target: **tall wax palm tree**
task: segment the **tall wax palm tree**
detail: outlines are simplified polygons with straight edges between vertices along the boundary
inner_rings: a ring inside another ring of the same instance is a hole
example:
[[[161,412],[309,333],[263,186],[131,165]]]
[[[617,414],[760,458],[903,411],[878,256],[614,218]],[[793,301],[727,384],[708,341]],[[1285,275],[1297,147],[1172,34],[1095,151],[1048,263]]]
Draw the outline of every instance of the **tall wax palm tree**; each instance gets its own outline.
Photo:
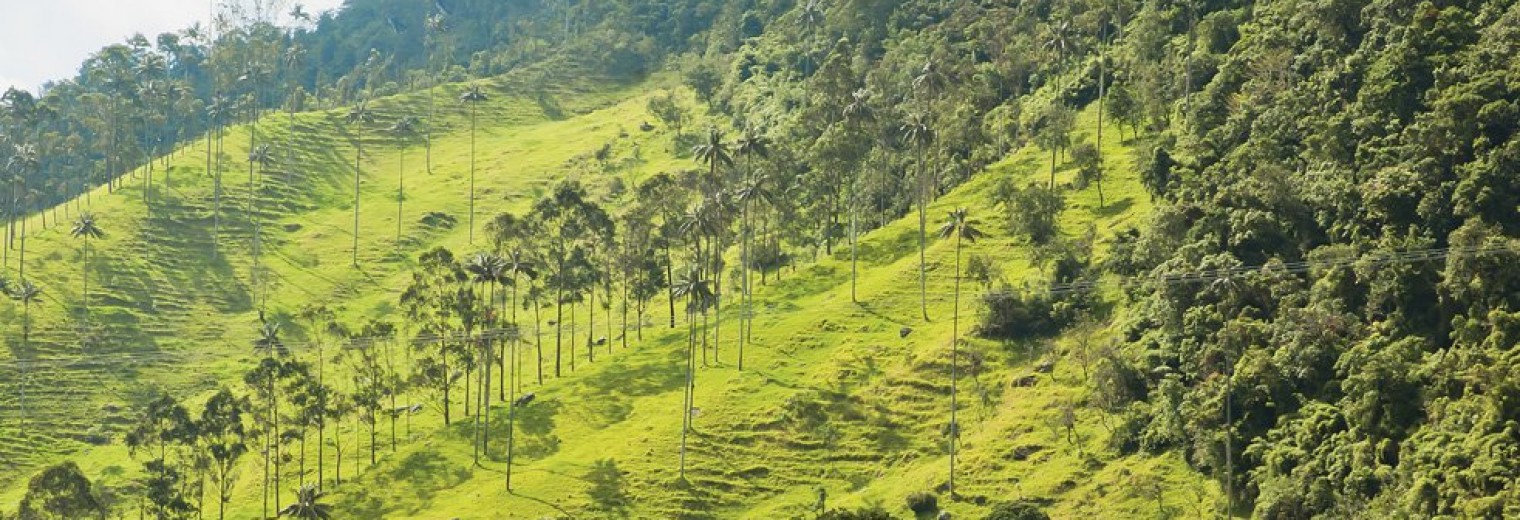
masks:
[[[83,241],[83,249],[81,253],[81,263],[82,285],[81,297],[83,304],[85,319],[85,325],[88,326],[89,312],[88,262],[91,251],[91,240],[103,238],[105,234],[98,225],[93,214],[87,212],[81,214],[76,221],[70,233],[72,237]]]
[[[744,220],[742,236],[741,271],[744,277],[741,298],[745,299],[742,307],[740,339],[738,357],[738,369],[742,371],[744,364],[744,342],[752,332],[753,306],[752,286],[749,271],[751,261],[749,257],[749,244],[752,240],[752,209],[755,204],[761,203],[772,204],[774,195],[770,187],[771,181],[768,175],[755,172],[742,184],[736,194],[736,200],[741,206]]]
[[[494,253],[477,253],[464,266],[465,270],[470,276],[470,281],[475,284],[489,287],[485,308],[489,311],[493,311],[497,288],[505,277],[506,261],[500,256]],[[474,449],[475,463],[479,465],[479,452],[488,448],[488,437],[481,437],[489,434],[489,416],[486,417],[485,430],[481,429],[481,416],[489,406],[489,392],[494,355],[490,348],[491,339],[482,340],[482,359],[480,366],[483,373],[480,377],[479,405],[476,409]]]
[[[709,167],[710,178],[715,180],[719,179],[719,169],[732,167],[734,163],[733,152],[730,145],[723,141],[724,136],[722,131],[713,126],[710,130],[706,140],[693,148],[694,161]]]
[[[510,310],[510,323],[515,326],[518,322],[518,281],[520,277],[532,280],[538,278],[538,273],[533,262],[523,248],[517,247],[507,252],[503,259],[505,263],[503,272],[506,283],[511,287],[509,304]]]
[[[709,167],[709,180],[720,184],[711,188],[707,198],[699,207],[705,211],[698,212],[702,221],[699,226],[711,239],[707,259],[712,265],[714,304],[721,320],[722,266],[722,227],[726,227],[726,200],[721,192],[720,168],[730,168],[734,165],[733,150],[730,144],[724,142],[722,132],[713,126],[709,132],[707,140],[693,148],[694,160]],[[715,330],[714,349],[714,362],[717,357],[716,343],[721,326]]]
[[[926,229],[927,223],[926,208],[928,201],[928,166],[925,152],[934,139],[934,133],[926,117],[921,114],[914,114],[901,126],[902,140],[916,148],[918,159],[918,171],[915,181],[915,197],[918,207],[919,224],[921,309],[924,320],[928,320],[926,283]]]
[[[769,155],[769,142],[766,137],[753,128],[748,128],[736,144],[734,153],[744,159],[745,178],[736,192],[736,202],[741,205],[741,249],[740,270],[742,278],[740,286],[741,311],[738,350],[738,370],[743,371],[743,352],[752,311],[751,277],[749,271],[750,266],[749,255],[752,231],[751,204],[756,196],[762,195],[756,189],[759,185],[751,182],[756,175],[752,162],[756,156],[763,158]]]
[[[36,173],[40,168],[40,157],[34,145],[22,144],[14,147],[12,154],[7,162],[14,174],[11,179],[12,189],[12,222],[20,221],[19,233],[13,232],[13,237],[19,237],[20,245],[18,270],[21,278],[25,280],[25,259],[28,213],[35,198],[36,191],[27,187],[27,172]]]
[[[475,225],[475,206],[476,158],[476,141],[478,105],[488,100],[487,94],[477,85],[473,85],[465,93],[460,96],[460,101],[470,106],[471,135],[470,158],[469,203],[469,242],[473,244]]]
[[[852,302],[857,302],[858,260],[857,248],[858,238],[858,211],[859,171],[849,180],[850,194],[848,202],[850,214],[851,279],[851,296]],[[852,92],[851,101],[845,108],[843,114],[845,123],[853,130],[858,133],[864,133],[866,125],[876,122],[875,112],[869,103],[869,91],[863,88]]]
[[[248,157],[250,167],[249,192],[247,215],[253,226],[251,256],[252,254],[252,269],[251,276],[255,289],[258,293],[260,311],[262,311],[267,301],[267,294],[260,265],[262,240],[262,223],[257,214],[257,197],[258,187],[255,183],[253,173],[256,165],[262,173],[274,164],[272,146],[265,144],[260,144],[252,148]]]
[[[686,355],[685,378],[682,413],[683,421],[680,444],[678,474],[683,481],[687,447],[687,436],[692,427],[692,412],[694,407],[696,330],[696,314],[705,312],[714,301],[716,296],[709,282],[703,278],[701,270],[694,266],[675,282],[675,296],[687,298],[686,311],[688,315],[688,347]]]
[[[398,249],[402,238],[403,226],[403,208],[405,197],[405,156],[407,142],[416,135],[416,130],[420,120],[413,116],[402,116],[389,128],[389,132],[396,137],[399,159],[398,170],[397,219],[397,232],[396,237]]]
[[[436,13],[427,17],[424,22],[425,34],[425,46],[427,50],[427,67],[429,72],[428,85],[428,122],[425,135],[425,171],[432,174],[432,131],[435,126],[436,114],[435,95],[436,87],[439,82],[439,71],[433,70],[433,62],[437,59],[438,48],[442,40],[441,35],[447,31],[447,24],[443,13]]]
[[[286,163],[285,181],[289,184],[291,171],[295,169],[294,160],[294,152],[297,129],[295,118],[296,109],[300,103],[296,78],[295,70],[302,60],[305,51],[297,44],[293,43],[285,50],[284,61],[287,71],[287,108]],[[293,21],[309,24],[311,19],[309,15],[301,4],[296,4],[289,15]]]
[[[1073,31],[1070,20],[1062,20],[1052,24],[1049,29],[1049,33],[1044,43],[1044,47],[1049,50],[1056,53],[1058,61],[1064,61],[1067,57],[1072,49],[1075,45],[1072,33]]]
[[[279,419],[277,385],[277,380],[284,369],[284,364],[277,360],[288,354],[288,348],[280,337],[281,327],[278,322],[264,320],[261,324],[253,344],[255,352],[263,355],[264,359],[261,363],[259,377],[251,380],[266,385],[262,391],[267,394],[269,430],[265,432],[264,487],[264,516],[267,517],[268,501],[270,490],[269,480],[272,474],[274,484],[275,508],[279,510],[279,478],[280,474],[279,441],[276,437],[279,431]],[[274,463],[273,473],[268,469],[272,458]]]
[[[825,15],[821,0],[808,0],[801,8],[799,15],[799,22],[803,30],[809,36],[808,47],[804,53],[805,75],[812,75],[814,64],[813,52],[815,48],[819,29],[825,21]]]
[[[296,491],[296,501],[279,512],[280,516],[304,520],[327,520],[333,518],[331,506],[318,502],[324,495],[315,485],[304,485]]]
[[[961,276],[961,254],[963,242],[974,242],[986,234],[977,228],[978,222],[968,216],[968,212],[964,207],[950,212],[947,219],[940,229],[941,238],[955,238],[956,261],[952,339],[951,374],[951,407],[949,435],[949,477],[948,494],[953,500],[956,450],[959,434],[959,425],[957,421],[958,401],[958,348],[959,338],[958,333],[960,288]]]
[[[503,326],[503,338],[509,346],[510,352],[502,357],[512,359],[512,366],[505,370],[506,375],[502,376],[507,379],[507,387],[513,389],[506,399],[501,400],[507,403],[509,418],[507,432],[507,452],[505,470],[505,488],[510,493],[512,489],[511,479],[513,467],[515,443],[515,425],[516,397],[515,392],[516,376],[519,366],[516,357],[521,341],[521,332],[515,321]]]
[[[359,266],[358,259],[360,227],[360,195],[363,149],[363,137],[364,125],[374,121],[374,116],[370,111],[366,102],[360,102],[351,108],[346,118],[347,122],[355,127],[357,131],[357,137],[355,141],[356,151],[354,185],[354,221],[352,255],[352,261],[354,268]]]
[[[21,302],[23,306],[23,348],[29,348],[29,336],[31,324],[30,315],[30,307],[41,297],[43,293],[42,289],[30,281],[23,279],[11,288],[11,297],[16,300]]]
[[[208,120],[211,130],[212,137],[208,139],[206,160],[207,174],[213,176],[213,216],[212,255],[218,254],[218,244],[220,221],[220,212],[222,189],[221,158],[220,154],[222,139],[224,132],[222,126],[223,117],[227,114],[228,106],[227,101],[218,94],[206,109]],[[213,165],[213,149],[217,150],[216,159]]]

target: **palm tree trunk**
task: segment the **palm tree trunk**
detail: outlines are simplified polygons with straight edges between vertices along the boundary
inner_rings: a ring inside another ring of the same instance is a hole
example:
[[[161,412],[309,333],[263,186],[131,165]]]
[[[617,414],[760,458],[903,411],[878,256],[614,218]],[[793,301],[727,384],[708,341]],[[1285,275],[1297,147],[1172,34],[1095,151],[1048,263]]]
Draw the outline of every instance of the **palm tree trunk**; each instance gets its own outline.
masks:
[[[398,187],[397,204],[398,202],[397,215],[397,233],[396,237],[397,247],[399,248],[402,240],[403,222],[403,210],[405,195],[405,146],[404,142],[399,148]]]
[[[352,263],[355,268],[359,266],[358,260],[360,213],[360,196],[362,149],[362,143],[363,135],[362,121],[358,123],[359,127],[356,143],[355,173],[354,180],[354,227],[352,243]]]
[[[564,293],[562,288],[556,282],[556,308],[555,331],[556,336],[555,353],[555,377],[558,378],[562,377],[562,351],[563,329],[563,301]],[[563,262],[560,262],[560,270],[563,271]]]
[[[956,241],[956,271],[952,334],[951,385],[951,411],[949,449],[949,477],[948,492],[950,499],[954,501],[954,483],[956,450],[959,434],[959,426],[957,421],[958,401],[958,330],[959,312],[961,249],[962,238],[958,233]]]
[[[536,372],[538,385],[542,386],[544,383],[544,376],[543,372],[544,358],[541,324],[542,323],[541,314],[542,307],[537,299],[533,300],[535,320],[534,336],[537,355],[536,362],[537,368]]]
[[[507,491],[511,493],[511,480],[514,450],[515,404],[515,398],[516,370],[519,364],[514,356],[513,367],[508,372],[508,385],[511,389],[509,399],[502,399],[507,403],[509,410],[509,421],[507,433],[507,449],[505,473],[505,486]],[[512,339],[511,354],[515,356],[518,351],[517,339]],[[514,316],[514,326],[516,321]]]
[[[84,309],[84,324],[86,329],[88,329],[90,313],[89,304],[89,288],[88,283],[89,279],[88,274],[89,267],[88,264],[90,249],[89,237],[85,236],[85,246],[84,257],[81,262],[82,286],[81,296]]]
[[[317,487],[320,492],[322,488],[325,475],[324,467],[325,453],[325,434],[326,410],[321,410],[317,419],[318,433],[318,451],[317,462],[318,472]],[[318,364],[318,388],[325,388],[325,357],[323,354],[323,344],[318,335],[318,341],[316,341]],[[313,322],[313,330],[317,325]]]
[[[694,371],[696,340],[695,318],[689,310],[688,315],[688,344],[686,368],[686,379],[683,391],[682,423],[681,440],[679,451],[679,462],[678,471],[679,479],[684,480],[684,475],[687,447],[687,436],[690,429],[692,397],[694,390]]]
[[[1051,165],[1049,187],[1051,190],[1055,190],[1056,182],[1055,178],[1057,165],[1057,156],[1059,148],[1058,146],[1052,146],[1051,155]]]
[[[850,244],[851,266],[851,301],[857,303],[859,302],[857,295],[858,267],[858,256],[857,245],[858,239],[857,216],[857,196],[855,183],[852,178],[850,186],[850,193],[848,202],[849,206],[850,220]]]
[[[471,101],[471,128],[470,161],[469,200],[469,243],[473,244],[475,228],[475,206],[476,160],[477,105],[478,101]]]
[[[742,278],[740,286],[740,312],[737,369],[742,372],[744,359],[744,345],[746,338],[747,330],[751,313],[752,297],[750,293],[750,271],[749,248],[751,239],[750,235],[751,231],[750,201],[746,200],[743,205],[741,219],[741,274]]]
[[[919,145],[919,175],[917,180],[919,229],[920,283],[921,301],[921,310],[924,321],[928,321],[929,317],[927,313],[926,246],[926,228],[927,224],[926,207],[928,200],[926,184],[927,178],[927,165],[925,161],[924,145]]]
[[[588,291],[589,297],[587,300],[588,316],[588,325],[586,338],[586,345],[588,349],[588,363],[594,363],[595,359],[595,341],[594,337],[595,333],[595,310],[596,294],[594,280],[592,286]]]
[[[676,314],[675,305],[676,297],[674,292],[673,261],[668,239],[666,240],[663,247],[664,251],[666,272],[667,276],[666,284],[669,288],[668,293],[668,299],[670,315],[670,329],[676,328]]]
[[[447,353],[447,347],[440,348],[443,373],[442,374],[444,380],[442,385],[443,401],[443,408],[445,423],[448,427],[451,423],[450,404],[450,389],[452,385],[452,375],[448,368]]]

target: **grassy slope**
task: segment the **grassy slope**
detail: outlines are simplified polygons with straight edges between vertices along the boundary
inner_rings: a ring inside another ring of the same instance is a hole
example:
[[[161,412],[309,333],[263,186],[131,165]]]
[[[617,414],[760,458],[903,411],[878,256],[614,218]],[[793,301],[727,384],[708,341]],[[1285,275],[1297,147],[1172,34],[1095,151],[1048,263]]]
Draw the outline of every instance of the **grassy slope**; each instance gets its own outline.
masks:
[[[366,516],[437,518],[580,516],[592,506],[588,476],[597,460],[613,459],[622,475],[618,488],[634,517],[671,517],[684,508],[722,516],[787,517],[807,512],[824,486],[833,505],[879,503],[904,515],[903,496],[942,484],[946,462],[943,452],[953,269],[953,246],[937,241],[930,248],[931,324],[917,319],[916,221],[911,216],[863,237],[860,306],[849,302],[849,257],[844,249],[756,291],[761,309],[744,374],[734,370],[733,320],[723,322],[722,362],[699,373],[698,418],[687,488],[674,484],[680,388],[679,358],[686,330],[648,329],[645,341],[537,390],[539,401],[521,413],[516,496],[502,493],[500,461],[472,471],[465,427],[442,428],[433,412],[417,418],[417,443],[405,444],[333,499],[342,509]],[[195,143],[174,166],[169,202],[147,219],[136,187],[114,196],[91,196],[112,238],[102,243],[92,293],[98,322],[124,341],[94,346],[113,362],[61,365],[33,376],[51,384],[30,386],[30,417],[53,421],[30,439],[14,435],[15,401],[6,393],[0,449],[24,463],[46,460],[80,445],[57,440],[89,426],[106,403],[123,403],[150,384],[196,394],[235,378],[248,361],[255,295],[246,254],[207,256],[211,183],[203,173],[204,143]],[[449,116],[435,147],[434,175],[421,172],[421,146],[408,153],[407,235],[396,254],[394,188],[396,157],[392,140],[368,131],[361,272],[349,268],[352,138],[338,111],[299,115],[302,174],[289,186],[271,171],[265,199],[287,201],[269,214],[271,310],[289,313],[308,300],[333,302],[349,317],[387,316],[414,253],[437,243],[468,252],[464,198],[469,145],[468,122],[453,100],[462,86],[437,93]],[[1084,399],[1080,368],[1063,354],[1066,337],[1054,347],[971,342],[988,369],[962,382],[964,436],[960,493],[1000,499],[1021,495],[1052,499],[1058,516],[1155,513],[1156,501],[1140,480],[1166,482],[1163,503],[1189,514],[1212,503],[1213,491],[1174,457],[1113,457],[1100,450],[1104,434],[1093,411],[1078,408],[1084,457],[1055,426],[1062,405]],[[649,85],[609,90],[575,86],[549,94],[563,106],[508,94],[527,91],[529,73],[494,81],[493,101],[481,110],[479,223],[501,209],[522,209],[556,179],[573,176],[599,187],[608,179],[588,157],[606,142],[616,142],[618,174],[630,180],[691,164],[670,154],[670,135],[638,132]],[[1011,282],[1029,279],[1028,250],[1002,235],[987,196],[999,176],[1043,178],[1049,156],[1026,148],[936,203],[930,213],[935,222],[952,206],[969,206],[992,236],[966,250],[997,258]],[[70,334],[61,304],[78,301],[76,246],[55,226],[34,239],[28,268],[56,299],[39,308],[42,354],[63,354]],[[1129,152],[1110,136],[1104,147],[1116,170],[1108,184],[1109,210],[1097,211],[1095,189],[1075,194],[1062,222],[1068,234],[1081,234],[1092,221],[1104,236],[1145,216],[1149,202],[1128,166]],[[223,221],[241,250],[251,233],[240,217],[246,195],[245,134],[241,128],[228,137],[229,183]],[[102,447],[82,458],[89,474],[128,479],[136,466],[120,447]],[[820,402],[834,432],[826,435],[784,419],[787,402]],[[259,513],[256,470],[248,466],[234,511],[244,518]],[[414,224],[424,209],[448,212],[461,222],[455,230],[425,232]],[[1034,388],[1011,388],[1042,356],[1062,361]],[[383,125],[400,104],[424,114],[426,97],[415,95],[377,102]],[[346,479],[354,472],[352,434],[345,436]],[[967,285],[961,309],[971,315],[977,288]],[[264,124],[282,142],[284,115]],[[20,309],[0,305],[0,318],[15,319]],[[1033,452],[1026,461],[1011,460],[1016,447]],[[644,160],[631,159],[632,143],[639,142]],[[957,518],[978,508],[956,503]],[[917,329],[907,339],[898,337],[903,325]],[[496,409],[499,440],[506,413]],[[655,305],[651,317],[663,323],[662,306]],[[1088,113],[1082,131],[1094,128]]]

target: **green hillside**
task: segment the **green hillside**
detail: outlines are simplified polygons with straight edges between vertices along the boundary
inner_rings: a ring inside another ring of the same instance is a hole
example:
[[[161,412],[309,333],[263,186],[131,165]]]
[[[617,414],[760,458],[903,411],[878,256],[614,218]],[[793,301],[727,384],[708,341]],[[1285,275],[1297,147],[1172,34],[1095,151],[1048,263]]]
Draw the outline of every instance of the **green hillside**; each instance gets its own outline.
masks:
[[[597,2],[351,0],[341,13],[283,28],[255,15],[219,25],[219,36],[130,40],[94,55],[72,81],[0,97],[0,163],[6,171],[0,331],[0,517],[276,517],[393,518],[945,518],[1508,518],[1520,514],[1520,407],[1513,371],[1520,282],[1508,268],[1520,246],[1519,4],[1512,2],[1088,2],[612,0]]]
[[[597,509],[585,479],[600,462],[610,461],[621,475],[618,491],[632,516],[666,516],[685,510],[760,518],[807,514],[822,488],[836,505],[886,504],[899,510],[908,493],[931,490],[944,479],[943,437],[954,250],[942,240],[931,249],[931,323],[916,321],[914,222],[907,218],[862,236],[859,304],[849,302],[849,254],[843,249],[757,290],[758,314],[748,370],[739,373],[730,358],[699,373],[699,420],[689,488],[674,488],[680,366],[675,359],[685,340],[684,325],[669,331],[652,315],[647,339],[560,380],[526,385],[540,400],[522,412],[523,460],[516,494],[503,493],[499,459],[471,468],[467,424],[444,428],[435,413],[417,416],[413,438],[373,466],[362,460],[361,479],[338,492],[339,508],[368,516],[479,517],[481,499],[503,508],[485,517],[534,517]],[[234,128],[225,139],[222,256],[212,257],[208,232],[215,182],[205,171],[205,142],[192,143],[168,163],[170,180],[149,209],[137,184],[91,194],[87,203],[110,237],[94,244],[91,326],[103,337],[153,337],[152,349],[124,341],[90,346],[86,361],[42,361],[69,358],[77,324],[80,245],[56,224],[29,237],[29,274],[53,299],[33,310],[34,379],[56,383],[28,385],[27,435],[6,440],[29,468],[60,457],[73,458],[106,486],[125,485],[139,472],[122,446],[91,447],[68,432],[103,417],[125,422],[129,403],[157,389],[201,398],[252,363],[259,289],[253,277],[245,163],[247,126]],[[376,215],[362,220],[360,270],[350,267],[348,246],[353,143],[357,135],[338,111],[297,114],[293,169],[283,161],[255,173],[270,313],[294,323],[301,304],[329,302],[346,317],[391,318],[416,253],[437,244],[467,252],[468,114],[450,102],[445,133],[435,134],[432,174],[427,174],[419,141],[409,142],[405,230],[399,244],[395,236],[396,170],[402,162],[394,140],[378,135],[389,114],[425,110],[425,92],[372,103],[381,119],[367,127],[361,206]],[[1012,488],[1054,501],[1058,510],[1132,513],[1153,508],[1149,495],[1120,491],[1142,476],[1199,490],[1170,497],[1203,509],[1213,495],[1174,459],[1104,457],[1097,417],[1082,417],[1078,444],[1069,444],[1058,431],[1059,409],[1085,400],[1082,376],[1063,341],[1025,343],[973,342],[969,347],[987,368],[975,377],[984,397],[966,398],[965,412],[977,418],[965,442],[966,494],[1000,500]],[[611,90],[565,88],[550,93],[560,115],[512,93],[523,73],[484,83],[494,98],[481,108],[479,221],[502,211],[522,209],[559,179],[573,178],[599,188],[618,176],[630,184],[662,171],[689,168],[690,157],[675,157],[672,130],[639,131],[659,79]],[[1096,187],[1075,194],[1061,225],[1071,235],[1095,225],[1103,237],[1146,216],[1150,204],[1130,167],[1120,164],[1106,187],[1109,207],[1097,209]],[[1011,155],[934,204],[931,215],[957,207],[988,208],[998,179],[1043,179],[1042,153],[1033,147]],[[1011,282],[1030,278],[1029,250],[990,221],[990,237],[967,248],[966,254],[993,258]],[[256,466],[246,467],[232,511],[258,515]],[[1030,389],[1009,386],[1041,360],[1058,361],[1059,369]],[[261,121],[261,138],[282,147],[291,133],[284,115]],[[460,220],[455,229],[434,231],[417,222],[425,211],[444,211]],[[614,143],[616,167],[599,167],[589,157],[605,143]],[[969,329],[980,289],[967,287],[962,306]],[[826,435],[798,422],[825,418],[832,424]],[[1106,152],[1127,162],[1130,149],[1111,141]],[[1010,451],[1035,449],[1037,460],[1010,461]],[[504,430],[505,407],[492,408],[494,429]],[[438,88],[437,99],[452,100],[463,87]],[[1079,132],[1091,133],[1093,112],[1087,112]],[[823,413],[820,418],[777,419],[800,413]],[[731,357],[733,339],[725,338],[722,353]],[[19,319],[19,307],[7,306],[8,318]],[[918,329],[905,339],[898,336],[904,326]],[[105,436],[118,430],[82,428]]]

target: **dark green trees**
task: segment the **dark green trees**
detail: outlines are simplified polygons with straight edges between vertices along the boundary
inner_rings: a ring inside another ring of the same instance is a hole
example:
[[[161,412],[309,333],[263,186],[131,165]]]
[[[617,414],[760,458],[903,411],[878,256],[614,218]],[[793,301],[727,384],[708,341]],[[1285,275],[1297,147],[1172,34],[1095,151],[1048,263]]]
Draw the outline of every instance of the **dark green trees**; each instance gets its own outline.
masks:
[[[251,408],[247,400],[236,396],[229,390],[224,388],[207,400],[196,427],[196,442],[199,449],[203,450],[210,460],[210,476],[215,488],[219,520],[225,517],[226,506],[231,503],[233,489],[237,479],[237,467],[243,456],[249,452],[248,437],[244,413]]]
[[[29,481],[26,494],[21,501],[17,515],[18,520],[59,520],[105,518],[107,512],[95,495],[91,483],[74,462],[65,462],[45,469]]]

